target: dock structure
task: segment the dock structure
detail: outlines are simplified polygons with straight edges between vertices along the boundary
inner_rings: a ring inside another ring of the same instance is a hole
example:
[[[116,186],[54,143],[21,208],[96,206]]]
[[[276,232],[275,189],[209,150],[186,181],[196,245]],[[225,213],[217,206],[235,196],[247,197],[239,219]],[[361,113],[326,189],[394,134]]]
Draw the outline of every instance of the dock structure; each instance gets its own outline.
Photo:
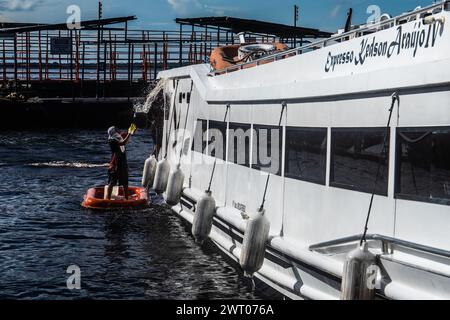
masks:
[[[218,46],[230,45],[239,43],[239,33],[245,32],[247,41],[262,43],[280,41],[289,44],[308,43],[309,39],[330,36],[319,30],[230,17],[212,17],[185,19],[175,19],[179,26],[179,30],[137,30],[129,28],[129,23],[137,18],[134,16],[119,17],[82,21],[77,29],[70,29],[66,23],[52,24],[26,23],[0,23],[0,104],[4,115],[7,108],[16,108],[20,104],[25,104],[28,111],[30,103],[35,110],[38,101],[41,109],[48,105],[54,106],[60,104],[67,108],[71,102],[75,109],[82,107],[89,111],[94,107],[105,108],[105,102],[123,106],[123,110],[131,110],[134,103],[143,99],[157,78],[158,72],[177,67],[209,62],[211,51]],[[23,114],[14,109],[14,116]],[[0,123],[8,125],[8,121]],[[101,99],[103,103],[96,103]]]
[[[246,32],[249,40],[257,42],[269,42],[279,40],[293,44],[308,41],[304,38],[328,36],[318,30],[229,17],[213,17],[189,19],[176,19],[180,29],[176,31],[142,30],[133,30],[128,28],[129,22],[137,18],[133,16],[85,21],[81,22],[80,29],[69,30],[67,24],[0,23],[0,78],[3,83],[13,82],[37,86],[54,82],[61,83],[65,81],[71,81],[70,94],[79,97],[93,97],[92,91],[94,86],[95,95],[100,97],[120,95],[125,96],[135,96],[136,84],[148,84],[155,80],[159,71],[176,67],[207,62],[211,51],[217,46],[233,44],[238,41],[237,33]],[[122,89],[117,92],[115,82]]]

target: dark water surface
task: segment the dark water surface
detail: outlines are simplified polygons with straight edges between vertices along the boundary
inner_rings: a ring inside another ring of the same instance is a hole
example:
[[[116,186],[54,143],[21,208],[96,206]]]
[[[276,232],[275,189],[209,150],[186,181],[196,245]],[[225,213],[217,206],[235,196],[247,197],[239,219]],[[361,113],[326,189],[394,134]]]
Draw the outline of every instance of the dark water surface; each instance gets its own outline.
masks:
[[[82,196],[88,187],[106,184],[106,165],[110,156],[104,131],[47,131],[43,132],[0,132],[0,299],[56,299],[79,298],[112,299],[256,299],[263,298],[262,294],[254,293],[239,274],[226,263],[221,255],[210,247],[202,248],[196,245],[182,221],[168,210],[157,207],[138,212],[106,213],[100,214],[81,208]],[[145,131],[139,131],[127,147],[131,185],[139,185],[143,163],[152,148],[151,138]],[[69,265],[78,265],[81,269],[81,290],[68,290],[65,283],[70,275],[65,272]]]

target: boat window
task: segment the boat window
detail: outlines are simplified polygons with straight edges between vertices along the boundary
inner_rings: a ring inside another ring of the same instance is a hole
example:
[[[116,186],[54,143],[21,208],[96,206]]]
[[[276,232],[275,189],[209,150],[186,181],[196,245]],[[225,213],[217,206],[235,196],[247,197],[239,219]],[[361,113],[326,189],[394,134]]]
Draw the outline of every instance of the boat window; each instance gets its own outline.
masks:
[[[286,144],[285,167],[285,176],[289,178],[311,182],[325,185],[326,177],[327,134],[327,128],[302,128],[286,127]]]
[[[277,175],[281,175],[282,153],[282,127],[272,126],[254,125],[254,129],[253,146],[252,150],[253,154],[252,161],[252,168]]]
[[[450,205],[450,127],[448,128],[399,128],[397,131],[397,159],[396,182],[396,198],[429,202]]]
[[[250,165],[250,150],[251,128],[251,124],[233,123],[229,123],[229,135],[228,140],[229,148],[228,161],[241,165],[249,167]]]
[[[388,182],[389,135],[385,128],[342,128],[331,130],[331,155],[330,186],[348,189],[362,192],[373,193],[378,169],[381,162],[381,165],[378,180],[375,190],[375,194],[387,196]],[[386,148],[382,149],[384,138],[387,133],[388,134]]]
[[[199,153],[206,153],[207,141],[207,131],[208,127],[207,124],[207,120],[201,119],[197,119],[197,120],[193,141],[192,146],[192,150]]]
[[[215,157],[224,160],[226,159],[226,142],[227,122],[213,121],[209,120],[208,142],[209,146],[208,148],[208,152],[211,157]]]

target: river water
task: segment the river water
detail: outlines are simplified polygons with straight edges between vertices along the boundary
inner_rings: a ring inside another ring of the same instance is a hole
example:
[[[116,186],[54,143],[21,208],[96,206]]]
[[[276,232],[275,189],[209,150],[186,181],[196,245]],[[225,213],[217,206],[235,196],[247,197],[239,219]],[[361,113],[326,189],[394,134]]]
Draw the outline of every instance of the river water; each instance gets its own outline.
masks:
[[[157,206],[138,212],[112,212],[100,214],[84,209],[80,205],[84,193],[89,187],[106,183],[106,165],[110,156],[105,130],[85,131],[55,131],[47,130],[40,132],[0,132],[0,299],[259,299],[264,298],[262,293],[254,292],[240,274],[226,262],[221,254],[211,244],[201,248],[195,243],[184,223],[167,209]],[[139,185],[143,163],[152,148],[151,137],[143,130],[137,132],[127,147],[130,173],[130,185]],[[66,283],[68,278],[67,267],[77,265],[81,271],[81,290],[68,290]]]

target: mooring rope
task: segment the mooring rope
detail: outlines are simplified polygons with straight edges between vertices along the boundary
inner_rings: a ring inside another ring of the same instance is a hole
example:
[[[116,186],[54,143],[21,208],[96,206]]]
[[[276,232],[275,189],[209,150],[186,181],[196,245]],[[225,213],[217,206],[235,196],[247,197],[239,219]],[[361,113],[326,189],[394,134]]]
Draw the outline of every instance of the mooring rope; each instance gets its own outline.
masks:
[[[211,187],[215,171],[217,161],[217,157],[216,156],[214,163],[212,172],[210,178],[209,186],[208,187],[208,192],[212,191],[211,190]],[[226,110],[223,122],[226,122],[230,106],[231,105],[227,104],[226,109]],[[226,151],[226,148],[225,149]]]
[[[211,187],[213,178],[215,171],[217,160],[217,158],[214,162],[212,173],[210,179],[208,188],[208,192],[212,191],[211,190]]]
[[[271,174],[269,171],[268,174],[264,191],[263,198],[261,205],[259,209],[260,212],[263,212],[264,206],[265,204],[268,187],[269,182],[271,175]],[[286,102],[283,102],[282,104],[282,108],[278,125],[280,128],[284,113],[284,112],[287,106]]]
[[[382,146],[380,156],[380,160],[378,164],[377,172],[373,189],[371,196],[370,202],[367,215],[363,234],[360,241],[360,246],[367,241],[366,238],[368,230],[368,226],[370,219],[374,199],[382,165],[383,161],[386,157],[383,157],[383,153],[387,154],[385,151],[388,137],[390,132],[390,128],[391,120],[396,101],[399,108],[400,100],[398,92],[396,92],[391,96],[392,100],[391,105],[389,111],[389,116],[384,137],[383,145]]]
[[[179,162],[180,164],[183,151],[184,145],[184,141],[187,128],[187,124],[189,115],[190,108],[192,99],[191,98],[192,93],[193,89],[193,81],[191,80],[190,94],[189,97],[188,105],[186,113],[184,128],[182,141],[182,145],[180,149]],[[181,115],[181,110],[180,112],[180,117]]]
[[[409,138],[404,134],[400,132],[398,132],[399,136],[405,140],[407,142],[412,144],[417,143],[421,141],[427,137],[433,133],[431,132],[427,132],[418,138],[416,139],[411,139]]]
[[[167,133],[166,140],[166,144],[164,160],[165,159],[167,158],[168,150],[168,145],[170,137],[172,126],[173,119],[170,119],[169,120],[170,124],[169,125],[169,132]],[[177,80],[176,84],[175,91],[172,104],[171,109],[172,118],[173,118],[174,114],[176,101],[176,97],[178,90],[179,80]]]

